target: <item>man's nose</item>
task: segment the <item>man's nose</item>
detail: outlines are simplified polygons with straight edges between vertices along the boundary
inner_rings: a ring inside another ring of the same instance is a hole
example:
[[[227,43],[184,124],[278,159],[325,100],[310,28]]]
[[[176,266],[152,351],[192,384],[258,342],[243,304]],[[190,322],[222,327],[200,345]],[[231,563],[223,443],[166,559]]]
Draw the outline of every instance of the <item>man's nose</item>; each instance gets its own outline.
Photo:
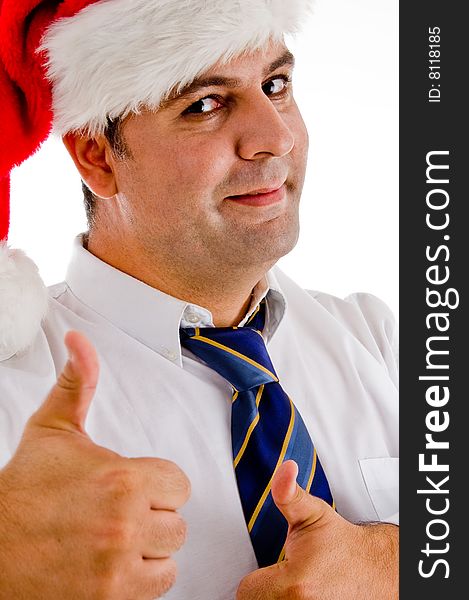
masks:
[[[243,121],[239,129],[238,145],[237,150],[239,156],[246,160],[254,160],[269,157],[281,157],[289,153],[294,146],[295,140],[292,132],[286,123],[283,115],[268,96],[252,99],[244,109]]]

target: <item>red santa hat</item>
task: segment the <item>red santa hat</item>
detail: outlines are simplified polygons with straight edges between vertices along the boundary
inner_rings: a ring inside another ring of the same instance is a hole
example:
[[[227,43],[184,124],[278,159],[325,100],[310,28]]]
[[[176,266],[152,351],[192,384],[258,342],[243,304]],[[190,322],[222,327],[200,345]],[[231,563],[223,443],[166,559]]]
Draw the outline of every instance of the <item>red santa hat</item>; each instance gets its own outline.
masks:
[[[259,49],[271,39],[280,40],[299,29],[310,7],[311,0],[0,0],[0,97],[2,112],[0,129],[0,360],[27,348],[35,338],[47,308],[47,293],[34,264],[20,251],[7,248],[9,222],[9,176],[11,169],[32,155],[52,131],[62,135],[70,131],[85,132],[91,135],[103,132],[108,119],[139,112],[142,107],[156,109],[168,94],[187,84],[218,61],[227,61],[245,51]]]

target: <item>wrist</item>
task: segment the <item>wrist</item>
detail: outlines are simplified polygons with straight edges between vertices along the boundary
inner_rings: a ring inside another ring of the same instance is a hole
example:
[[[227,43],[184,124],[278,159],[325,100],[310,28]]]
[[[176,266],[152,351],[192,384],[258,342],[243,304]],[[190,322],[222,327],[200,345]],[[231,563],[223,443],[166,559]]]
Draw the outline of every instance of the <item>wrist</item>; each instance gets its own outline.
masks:
[[[8,539],[8,532],[11,526],[13,520],[12,511],[12,499],[11,497],[12,487],[10,483],[4,467],[4,469],[0,470],[0,556],[2,553],[2,548],[6,554],[8,551],[8,542],[12,541]]]
[[[380,580],[384,583],[383,592],[383,598],[393,599],[398,597],[399,565],[399,527],[393,524],[378,522],[380,523],[363,523],[359,525],[362,532],[364,555],[368,557],[370,568],[380,572]]]

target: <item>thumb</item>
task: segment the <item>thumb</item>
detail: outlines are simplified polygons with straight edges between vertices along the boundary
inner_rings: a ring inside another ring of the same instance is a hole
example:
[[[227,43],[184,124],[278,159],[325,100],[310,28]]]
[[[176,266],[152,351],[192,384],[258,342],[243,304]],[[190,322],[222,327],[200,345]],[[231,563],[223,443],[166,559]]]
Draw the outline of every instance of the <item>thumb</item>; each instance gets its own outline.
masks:
[[[289,530],[293,528],[299,529],[305,527],[310,526],[320,520],[325,514],[330,507],[325,502],[302,489],[296,482],[296,478],[298,474],[298,466],[294,461],[288,460],[280,466],[273,478],[271,490],[273,499],[278,508],[287,520],[289,525]]]
[[[89,340],[81,333],[77,331],[68,331],[64,340],[69,354],[69,358],[58,378],[57,382],[42,405],[30,419],[30,423],[34,425],[76,432],[85,433],[84,425],[88,411],[96,389],[99,371],[99,365],[96,350]]]

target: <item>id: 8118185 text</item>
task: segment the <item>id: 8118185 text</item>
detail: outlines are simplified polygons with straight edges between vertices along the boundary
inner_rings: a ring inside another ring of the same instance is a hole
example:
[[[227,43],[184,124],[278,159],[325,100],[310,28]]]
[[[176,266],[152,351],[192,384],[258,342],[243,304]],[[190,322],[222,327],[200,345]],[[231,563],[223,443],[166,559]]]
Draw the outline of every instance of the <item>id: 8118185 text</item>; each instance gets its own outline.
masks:
[[[440,32],[441,34],[440,27],[428,27],[428,78],[432,81],[428,94],[428,101],[433,103],[435,102],[439,103],[441,100],[441,87],[439,81],[441,77],[440,64],[441,48],[440,44],[441,40]]]

